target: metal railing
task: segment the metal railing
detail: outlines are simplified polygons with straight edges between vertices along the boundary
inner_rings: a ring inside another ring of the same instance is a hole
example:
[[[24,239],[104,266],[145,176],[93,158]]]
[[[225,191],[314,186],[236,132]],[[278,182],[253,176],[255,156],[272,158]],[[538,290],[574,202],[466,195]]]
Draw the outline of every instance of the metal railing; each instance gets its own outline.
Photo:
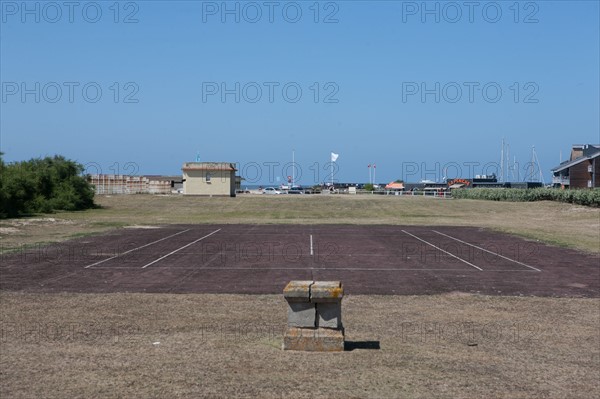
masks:
[[[567,177],[563,176],[553,176],[552,179],[552,183],[554,184],[569,185],[570,183],[570,179],[567,175]]]
[[[358,190],[355,194],[362,195],[386,195],[408,197],[423,197],[445,199],[451,199],[452,195],[450,191],[424,190],[420,191],[403,191],[393,190],[371,191],[364,191]],[[345,190],[340,190],[339,193],[342,194],[350,194]]]

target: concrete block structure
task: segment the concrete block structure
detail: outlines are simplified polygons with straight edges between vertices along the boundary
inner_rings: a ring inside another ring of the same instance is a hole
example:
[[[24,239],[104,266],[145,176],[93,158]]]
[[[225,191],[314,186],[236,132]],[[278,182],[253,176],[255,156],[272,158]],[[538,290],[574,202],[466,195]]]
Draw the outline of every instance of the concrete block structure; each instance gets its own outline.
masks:
[[[183,195],[225,196],[236,197],[236,169],[234,163],[220,162],[189,162],[183,164],[182,170],[183,174]]]
[[[319,303],[316,305],[317,315],[317,326],[319,327],[335,329],[342,329],[341,307],[339,303],[331,303],[325,302],[323,303]]]
[[[308,327],[313,327],[315,324],[315,307],[313,303],[307,302],[288,302],[288,327],[297,327],[301,328]]]
[[[342,324],[341,303],[343,296],[343,288],[340,281],[292,281],[284,288],[283,293],[288,305],[288,321],[283,344],[283,350],[320,351],[344,351],[344,329]]]

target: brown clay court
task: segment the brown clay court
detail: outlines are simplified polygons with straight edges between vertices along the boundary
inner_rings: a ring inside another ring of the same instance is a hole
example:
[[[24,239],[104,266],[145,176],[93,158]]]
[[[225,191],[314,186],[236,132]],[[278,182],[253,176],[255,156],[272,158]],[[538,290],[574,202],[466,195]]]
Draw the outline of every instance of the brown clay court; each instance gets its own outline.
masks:
[[[341,280],[349,294],[387,294],[416,295],[461,292],[491,295],[573,297],[600,297],[600,272],[598,255],[548,245],[475,227],[426,226],[287,225],[172,225],[150,228],[129,228],[3,255],[0,285],[1,291],[109,293],[123,292],[279,294],[289,280]]]

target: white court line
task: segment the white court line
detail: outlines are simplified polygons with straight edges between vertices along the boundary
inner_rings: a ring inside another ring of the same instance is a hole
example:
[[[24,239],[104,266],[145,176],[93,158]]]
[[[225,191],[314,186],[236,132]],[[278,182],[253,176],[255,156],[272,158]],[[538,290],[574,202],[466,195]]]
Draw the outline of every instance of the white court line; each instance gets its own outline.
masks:
[[[313,237],[311,233],[310,238],[310,254],[312,257],[313,253]]]
[[[169,256],[198,242],[216,233],[222,229],[219,228],[211,233],[196,240],[192,242],[161,257],[141,267],[145,268]]]
[[[523,263],[519,261],[515,260],[499,254],[478,246],[448,235],[435,230],[431,230],[434,232],[441,235],[462,243],[481,250],[513,262],[524,266],[539,272],[541,272],[541,270]]]
[[[249,271],[258,270],[302,270],[309,271],[307,270],[324,271],[334,270],[357,271],[457,271],[477,273],[469,269],[446,269],[448,268],[436,269],[408,268],[409,269],[386,268],[348,268],[344,267],[338,268],[324,268],[290,267],[220,267],[208,267],[201,270],[245,270]],[[170,268],[170,270],[174,270],[176,268]],[[192,269],[199,270],[196,268],[189,268]]]
[[[198,271],[203,270],[246,270],[250,271],[257,270],[313,270],[322,271],[335,270],[358,271],[394,271],[398,272],[407,271],[447,271],[468,272],[477,273],[469,269],[455,269],[441,268],[437,269],[431,268],[353,268],[349,267],[333,268],[283,267],[200,267],[188,267],[156,266],[152,270],[160,269],[177,270],[194,270]],[[516,272],[533,273],[533,270],[521,269],[516,270],[512,269],[486,269],[485,272],[506,272],[511,273]],[[119,267],[115,266],[115,267],[106,266],[94,268],[94,270],[111,270],[115,269],[130,270],[137,270],[140,268],[131,266]]]
[[[168,236],[152,242],[133,249],[127,251],[122,253],[123,254],[116,255],[98,262],[86,266],[83,268],[89,268],[96,265],[100,264],[118,257],[122,256],[126,254],[146,247],[167,239],[186,232],[190,230],[191,229],[187,229]]]
[[[459,257],[432,244],[404,230],[401,230],[402,232],[415,238],[447,254],[469,265],[481,271],[484,271],[481,268]]]

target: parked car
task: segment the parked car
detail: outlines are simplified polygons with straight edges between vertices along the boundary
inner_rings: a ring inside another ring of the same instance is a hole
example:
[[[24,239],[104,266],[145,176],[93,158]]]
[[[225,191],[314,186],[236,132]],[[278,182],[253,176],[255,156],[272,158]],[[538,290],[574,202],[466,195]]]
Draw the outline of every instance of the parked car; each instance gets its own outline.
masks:
[[[274,187],[268,187],[263,190],[263,194],[268,194],[273,195],[279,194],[283,193]]]
[[[302,186],[293,186],[288,190],[288,194],[304,194],[305,192]]]

